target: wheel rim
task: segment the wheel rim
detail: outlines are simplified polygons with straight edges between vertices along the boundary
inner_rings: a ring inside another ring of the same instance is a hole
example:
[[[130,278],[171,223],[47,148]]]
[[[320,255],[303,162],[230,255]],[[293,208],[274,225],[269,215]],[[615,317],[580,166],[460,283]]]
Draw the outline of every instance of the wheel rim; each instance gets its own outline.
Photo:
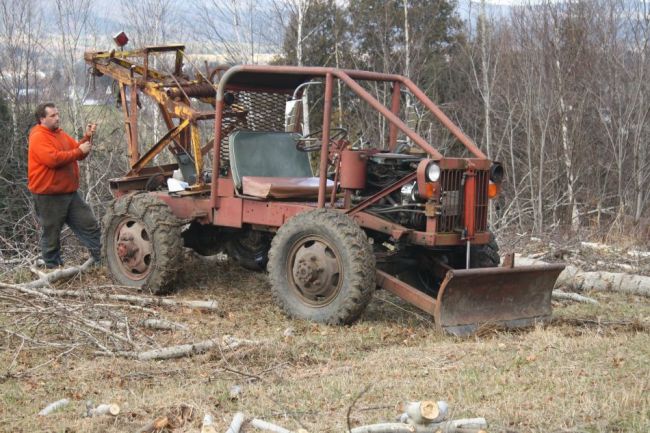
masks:
[[[323,307],[331,303],[340,292],[343,280],[343,270],[338,249],[322,236],[313,236],[301,237],[292,247],[289,253],[286,270],[291,288],[298,294],[298,299],[305,304],[314,307]]]
[[[114,246],[111,251],[118,266],[124,275],[133,280],[143,280],[150,274],[153,268],[153,251],[150,234],[146,227],[138,220],[131,218],[124,218],[118,225],[115,231]]]

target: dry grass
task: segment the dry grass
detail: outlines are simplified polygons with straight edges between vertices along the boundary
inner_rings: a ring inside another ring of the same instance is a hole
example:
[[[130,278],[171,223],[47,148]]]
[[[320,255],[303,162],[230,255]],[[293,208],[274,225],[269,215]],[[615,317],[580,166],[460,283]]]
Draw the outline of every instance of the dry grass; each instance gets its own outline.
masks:
[[[346,428],[346,414],[353,400],[362,393],[351,412],[352,425],[395,419],[394,403],[410,399],[443,399],[449,401],[453,417],[487,417],[491,432],[650,432],[650,302],[646,299],[610,294],[591,294],[601,305],[556,304],[554,324],[522,332],[508,333],[488,330],[479,337],[460,339],[440,335],[434,330],[431,320],[389,294],[379,292],[359,323],[349,327],[331,327],[286,319],[272,303],[265,275],[247,273],[228,263],[209,264],[194,262],[179,284],[179,297],[215,299],[223,306],[220,315],[184,309],[162,311],[164,317],[189,325],[190,331],[151,334],[160,345],[200,340],[227,334],[263,341],[260,345],[225,353],[215,351],[192,358],[157,362],[147,362],[93,357],[89,351],[76,351],[23,378],[0,382],[0,432],[132,432],[172,407],[185,403],[194,406],[199,414],[193,422],[175,431],[198,431],[205,410],[214,414],[218,431],[224,431],[237,410],[296,430],[300,426],[311,432],[343,432]],[[120,403],[123,413],[116,418],[80,418],[86,400]],[[18,371],[23,371],[57,354],[46,350],[22,351],[18,354]],[[4,372],[18,350],[17,340],[1,339],[0,369]],[[47,404],[66,396],[73,404],[48,417],[40,418],[35,414]],[[232,402],[227,391],[234,384],[243,386],[240,399]],[[292,336],[284,336],[286,328],[293,328]],[[573,318],[589,319],[577,324]]]

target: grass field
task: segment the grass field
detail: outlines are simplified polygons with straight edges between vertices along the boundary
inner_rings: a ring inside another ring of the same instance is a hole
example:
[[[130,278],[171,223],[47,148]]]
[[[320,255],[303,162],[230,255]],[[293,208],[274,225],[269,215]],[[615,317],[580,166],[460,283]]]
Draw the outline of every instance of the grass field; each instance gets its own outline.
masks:
[[[183,403],[196,409],[196,416],[173,432],[199,432],[204,412],[213,413],[218,431],[224,432],[236,411],[276,423],[294,431],[303,428],[310,432],[346,432],[349,412],[351,426],[395,420],[395,403],[406,400],[447,400],[453,418],[486,417],[490,432],[650,432],[650,302],[645,298],[593,292],[600,305],[555,303],[553,323],[520,332],[503,332],[487,329],[472,338],[463,339],[440,335],[430,319],[388,293],[378,292],[360,321],[350,327],[334,327],[287,319],[272,302],[265,274],[248,273],[229,263],[209,263],[194,259],[179,283],[177,297],[192,299],[214,299],[220,304],[219,314],[183,308],[158,308],[159,316],[188,326],[187,331],[147,331],[153,345],[165,346],[231,335],[259,342],[230,351],[217,349],[191,358],[150,362],[95,356],[91,347],[81,346],[62,356],[57,348],[21,347],[21,339],[5,336],[1,341],[0,374],[11,368],[11,375],[0,382],[0,432],[132,432]],[[119,403],[122,413],[116,417],[81,418],[86,401]],[[98,271],[60,286],[95,290],[91,288],[109,283],[105,271]],[[35,415],[49,402],[69,397],[70,405],[45,418]],[[9,300],[1,298],[0,325],[15,324],[21,316],[11,311]],[[49,323],[46,315],[38,331],[57,341],[56,323]],[[118,306],[135,321],[145,313]],[[228,390],[235,385],[242,386],[240,397],[232,400]],[[49,364],[20,375],[44,362]]]

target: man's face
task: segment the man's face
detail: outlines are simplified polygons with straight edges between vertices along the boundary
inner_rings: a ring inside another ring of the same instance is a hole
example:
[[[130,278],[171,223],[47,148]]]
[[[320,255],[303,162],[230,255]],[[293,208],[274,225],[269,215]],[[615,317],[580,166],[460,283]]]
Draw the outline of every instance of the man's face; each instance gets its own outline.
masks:
[[[42,125],[53,131],[58,130],[60,122],[59,111],[56,107],[52,108],[53,107],[45,107],[45,117],[41,118],[40,121],[41,125]]]

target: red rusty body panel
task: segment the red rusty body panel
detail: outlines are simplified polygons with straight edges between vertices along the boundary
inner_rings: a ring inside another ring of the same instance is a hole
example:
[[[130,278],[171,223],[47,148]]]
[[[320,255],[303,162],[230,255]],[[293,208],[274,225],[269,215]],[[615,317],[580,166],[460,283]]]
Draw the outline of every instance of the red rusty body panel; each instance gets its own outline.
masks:
[[[204,223],[212,222],[212,212],[209,198],[200,198],[189,196],[175,196],[165,192],[151,192],[155,195],[168,204],[175,216],[182,220],[197,220]]]
[[[340,186],[344,189],[364,189],[366,185],[367,152],[355,150],[343,150],[341,153],[341,165],[340,169],[341,173],[340,178]]]
[[[301,203],[273,202],[253,200],[243,200],[243,222],[245,223],[277,228],[282,225],[286,220],[299,213],[316,208],[316,203]]]
[[[219,197],[235,197],[234,191],[235,187],[234,188],[234,183],[231,177],[219,177],[217,181],[218,183],[218,187]]]
[[[229,227],[240,228],[242,227],[243,215],[243,200],[241,198],[231,197],[219,197],[219,208],[214,213],[214,220],[216,225]]]

